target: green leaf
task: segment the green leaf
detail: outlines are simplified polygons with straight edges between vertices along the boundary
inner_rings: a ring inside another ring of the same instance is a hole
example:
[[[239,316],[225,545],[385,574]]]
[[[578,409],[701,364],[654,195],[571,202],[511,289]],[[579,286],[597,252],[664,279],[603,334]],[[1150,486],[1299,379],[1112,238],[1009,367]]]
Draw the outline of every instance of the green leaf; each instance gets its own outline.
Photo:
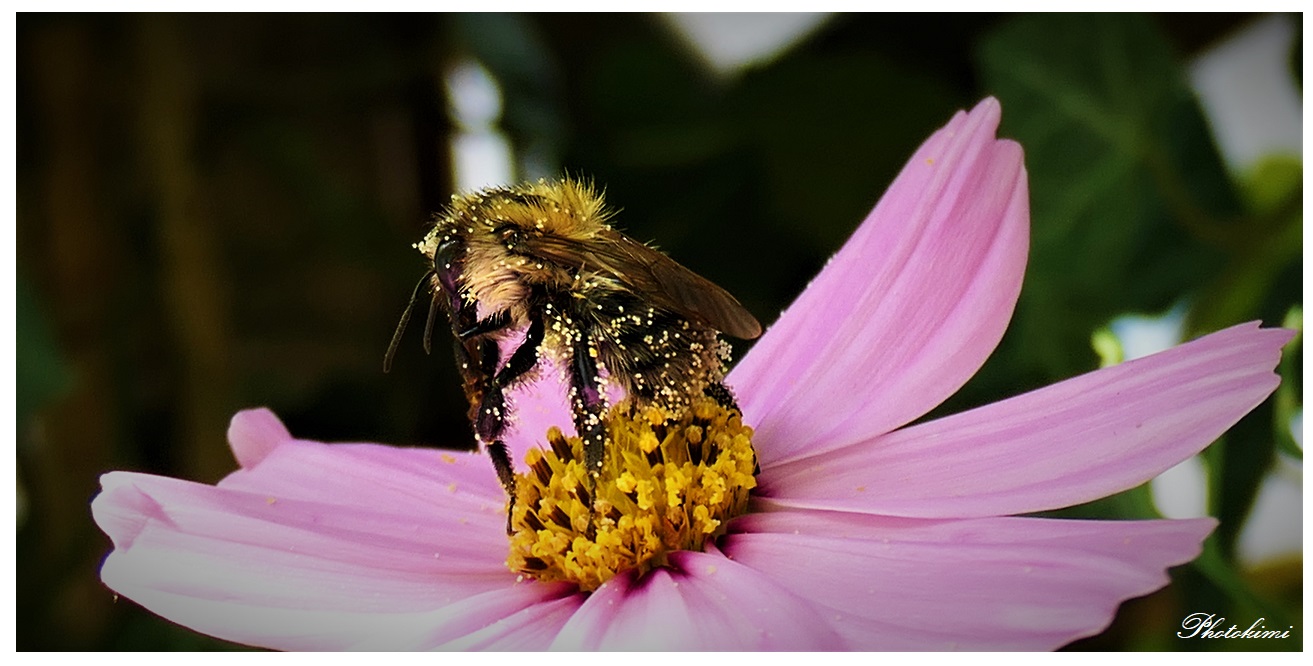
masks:
[[[1200,111],[1173,52],[1148,18],[1131,15],[1061,15],[1022,16],[1002,25],[981,42],[981,71],[986,90],[999,98],[1004,109],[1002,135],[1018,139],[1026,150],[1032,202],[1032,254],[1014,326],[1013,345],[1030,351],[1051,378],[1064,377],[1094,366],[1088,340],[1094,328],[1122,313],[1161,311],[1212,273],[1224,252],[1220,249],[1238,205]]]

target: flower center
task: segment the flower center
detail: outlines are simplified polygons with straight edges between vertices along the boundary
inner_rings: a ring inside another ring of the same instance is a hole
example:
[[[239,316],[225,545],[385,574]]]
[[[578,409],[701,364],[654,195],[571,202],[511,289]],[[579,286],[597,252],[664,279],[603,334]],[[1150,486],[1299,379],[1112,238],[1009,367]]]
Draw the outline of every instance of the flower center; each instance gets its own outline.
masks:
[[[746,511],[749,491],[755,486],[756,456],[751,444],[752,429],[742,424],[740,412],[724,408],[710,398],[699,398],[677,415],[655,406],[637,410],[625,403],[614,406],[605,417],[606,455],[599,476],[587,484],[582,441],[577,437],[566,438],[555,426],[546,433],[551,450],[530,449],[525,459],[530,471],[517,476],[515,505],[511,519],[513,532],[507,565],[515,572],[544,581],[572,581],[585,591],[593,590],[619,572],[637,569],[639,574],[666,563],[666,553],[679,550],[701,550],[706,541],[722,534],[726,521]]]

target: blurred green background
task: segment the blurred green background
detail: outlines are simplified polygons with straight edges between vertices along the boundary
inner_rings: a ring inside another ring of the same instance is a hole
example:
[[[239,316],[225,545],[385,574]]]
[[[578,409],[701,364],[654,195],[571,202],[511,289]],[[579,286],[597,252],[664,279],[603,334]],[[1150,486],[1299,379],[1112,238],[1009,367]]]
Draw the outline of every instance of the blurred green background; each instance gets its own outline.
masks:
[[[22,649],[207,649],[227,646],[172,625],[113,595],[95,577],[109,541],[91,523],[88,505],[103,471],[129,469],[213,482],[235,468],[223,436],[237,409],[266,404],[301,437],[465,447],[472,441],[449,355],[420,352],[420,326],[411,326],[390,375],[381,373],[382,355],[423,262],[410,245],[473,167],[452,168],[464,145],[508,146],[516,178],[569,173],[595,178],[620,213],[618,225],[735,293],[764,323],[773,320],[862,219],[913,149],[956,110],[994,94],[1004,106],[1002,135],[1022,142],[1032,183],[1033,250],[1018,312],[1001,346],[979,375],[935,414],[958,411],[1090,370],[1120,355],[1108,328],[1121,315],[1175,313],[1185,338],[1247,320],[1296,323],[1302,298],[1302,160],[1297,147],[1240,161],[1222,158],[1215,131],[1190,84],[1190,63],[1261,21],[1276,21],[1294,35],[1279,76],[1301,87],[1302,18],[1220,14],[1143,16],[841,15],[825,18],[782,51],[737,68],[715,67],[666,17],[642,15],[20,15],[17,20],[17,648]],[[1294,531],[1300,530],[1301,451],[1289,425],[1302,406],[1299,345],[1292,342],[1282,366],[1283,388],[1204,455],[1207,510],[1223,521],[1198,563],[1175,569],[1171,588],[1125,604],[1110,630],[1072,649],[1298,649],[1302,647],[1302,555],[1298,550],[1252,562],[1240,543],[1266,478],[1295,474]],[[1180,619],[1201,610],[1296,631],[1284,641],[1177,640]],[[1147,487],[1062,514],[1105,517],[1155,516]],[[744,15],[713,25],[712,45],[759,31],[763,18]]]

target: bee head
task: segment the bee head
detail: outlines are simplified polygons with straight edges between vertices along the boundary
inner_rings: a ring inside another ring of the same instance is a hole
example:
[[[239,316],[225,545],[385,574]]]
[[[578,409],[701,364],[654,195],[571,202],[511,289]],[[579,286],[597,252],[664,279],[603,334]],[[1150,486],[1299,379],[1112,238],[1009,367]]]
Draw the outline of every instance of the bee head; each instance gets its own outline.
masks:
[[[488,306],[523,296],[522,283],[544,281],[552,277],[544,271],[544,260],[535,253],[535,241],[546,238],[573,243],[584,243],[606,226],[609,215],[600,196],[588,184],[566,179],[494,188],[453,196],[451,203],[443,213],[435,216],[434,226],[417,248],[432,261],[435,288],[444,290],[453,298]]]
[[[480,319],[504,312],[515,329],[527,323],[530,297],[537,285],[570,283],[574,267],[562,268],[538,252],[544,242],[582,243],[605,226],[606,213],[601,200],[590,187],[571,180],[538,182],[509,187],[492,188],[454,196],[448,208],[434,217],[434,226],[416,247],[431,263],[430,281],[435,303],[441,303],[457,319]]]

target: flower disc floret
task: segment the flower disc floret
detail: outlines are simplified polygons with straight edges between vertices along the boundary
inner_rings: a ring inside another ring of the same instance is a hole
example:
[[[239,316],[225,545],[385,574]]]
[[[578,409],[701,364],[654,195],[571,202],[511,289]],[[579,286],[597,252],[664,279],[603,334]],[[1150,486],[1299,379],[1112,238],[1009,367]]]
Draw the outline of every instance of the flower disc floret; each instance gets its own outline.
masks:
[[[757,461],[752,445],[752,429],[743,425],[739,411],[725,408],[709,398],[700,398],[677,414],[655,406],[637,409],[623,403],[610,410],[605,419],[607,455],[597,477],[588,480],[580,437],[567,437],[555,426],[546,434],[551,449],[531,449],[526,456],[528,471],[517,478],[510,553],[507,564],[513,571],[542,581],[572,581],[585,591],[593,590],[621,571],[637,570],[639,575],[666,563],[667,553],[680,550],[702,550],[706,541],[722,534],[728,520],[746,511],[749,492],[756,484]]]

